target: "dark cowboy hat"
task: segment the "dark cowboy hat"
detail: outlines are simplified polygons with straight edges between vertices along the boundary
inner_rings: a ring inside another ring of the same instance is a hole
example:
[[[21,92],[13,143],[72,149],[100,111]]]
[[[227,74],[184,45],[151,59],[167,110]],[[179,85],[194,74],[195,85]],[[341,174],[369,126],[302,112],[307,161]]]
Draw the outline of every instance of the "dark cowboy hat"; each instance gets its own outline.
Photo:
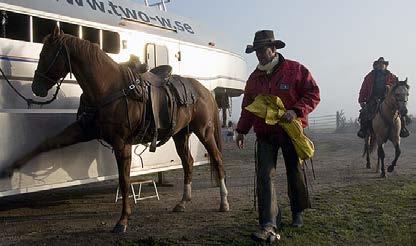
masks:
[[[373,66],[374,66],[378,63],[382,63],[386,65],[387,67],[389,64],[389,62],[387,61],[385,61],[384,57],[380,57],[379,59],[373,62]]]
[[[245,52],[248,54],[253,52],[257,49],[266,46],[274,46],[278,49],[284,48],[285,47],[285,43],[283,41],[279,40],[275,40],[273,31],[271,30],[260,30],[255,33],[255,35],[254,40],[252,45],[247,45]]]

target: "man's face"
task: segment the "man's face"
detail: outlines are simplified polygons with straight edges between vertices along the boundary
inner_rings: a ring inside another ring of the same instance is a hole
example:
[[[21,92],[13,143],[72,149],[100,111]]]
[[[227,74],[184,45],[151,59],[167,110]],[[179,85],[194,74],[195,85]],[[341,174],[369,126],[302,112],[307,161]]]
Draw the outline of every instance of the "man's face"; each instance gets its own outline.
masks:
[[[381,62],[377,62],[375,66],[375,69],[380,71],[385,70],[386,70],[387,67],[386,64],[385,64]]]
[[[271,62],[275,56],[276,54],[273,48],[269,46],[264,46],[266,47],[263,47],[256,49],[256,55],[258,60],[261,65],[265,65]]]

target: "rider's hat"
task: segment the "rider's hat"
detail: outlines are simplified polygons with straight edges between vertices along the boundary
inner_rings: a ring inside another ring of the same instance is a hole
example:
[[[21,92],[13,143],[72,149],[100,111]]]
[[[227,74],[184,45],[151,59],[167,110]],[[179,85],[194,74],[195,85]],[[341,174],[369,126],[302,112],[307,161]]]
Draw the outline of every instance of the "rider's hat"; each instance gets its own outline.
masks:
[[[265,46],[274,46],[278,49],[284,48],[285,47],[285,43],[283,41],[279,40],[275,40],[273,31],[271,30],[260,30],[255,33],[255,35],[254,40],[252,45],[247,45],[245,52],[246,53],[248,54],[254,52],[255,50]]]

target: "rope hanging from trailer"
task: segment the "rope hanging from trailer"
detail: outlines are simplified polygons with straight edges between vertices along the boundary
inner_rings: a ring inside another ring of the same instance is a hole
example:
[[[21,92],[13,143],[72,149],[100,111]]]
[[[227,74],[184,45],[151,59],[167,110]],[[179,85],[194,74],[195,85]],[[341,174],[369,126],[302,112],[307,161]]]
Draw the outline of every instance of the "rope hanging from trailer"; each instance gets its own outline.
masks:
[[[44,105],[49,104],[55,100],[56,100],[57,96],[64,78],[61,79],[57,84],[55,92],[52,97],[52,98],[46,101],[39,101],[29,98],[26,97],[16,89],[5,74],[3,70],[0,67],[0,72],[2,76],[4,79],[15,93],[26,102],[28,108],[30,108],[32,104],[33,105]]]
[[[39,105],[44,105],[49,104],[54,101],[57,97],[61,86],[65,78],[65,76],[64,76],[59,80],[56,83],[56,89],[51,99],[44,101],[39,101],[29,98],[26,97],[15,88],[6,75],[2,69],[0,67],[0,72],[3,77],[11,88],[12,88],[15,93],[27,103],[27,107],[30,108],[32,104]],[[68,66],[70,76],[72,79],[72,69],[70,57],[67,46],[66,45],[62,43],[58,50],[57,51],[54,58],[48,67],[46,71],[47,72],[41,72],[37,70],[35,72],[35,77],[39,76],[44,79],[55,82],[54,80],[50,78],[47,74],[55,63],[59,55],[60,55],[62,51],[64,51],[65,61],[66,66]]]

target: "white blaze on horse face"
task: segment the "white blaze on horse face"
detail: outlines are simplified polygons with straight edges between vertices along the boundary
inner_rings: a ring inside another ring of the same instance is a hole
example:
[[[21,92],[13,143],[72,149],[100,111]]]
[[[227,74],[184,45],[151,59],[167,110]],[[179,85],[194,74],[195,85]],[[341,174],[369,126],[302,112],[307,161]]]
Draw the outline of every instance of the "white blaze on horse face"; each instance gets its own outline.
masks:
[[[394,96],[397,103],[398,108],[400,112],[408,113],[407,112],[407,108],[408,94],[409,96],[408,90],[406,86],[398,86],[394,91]]]

